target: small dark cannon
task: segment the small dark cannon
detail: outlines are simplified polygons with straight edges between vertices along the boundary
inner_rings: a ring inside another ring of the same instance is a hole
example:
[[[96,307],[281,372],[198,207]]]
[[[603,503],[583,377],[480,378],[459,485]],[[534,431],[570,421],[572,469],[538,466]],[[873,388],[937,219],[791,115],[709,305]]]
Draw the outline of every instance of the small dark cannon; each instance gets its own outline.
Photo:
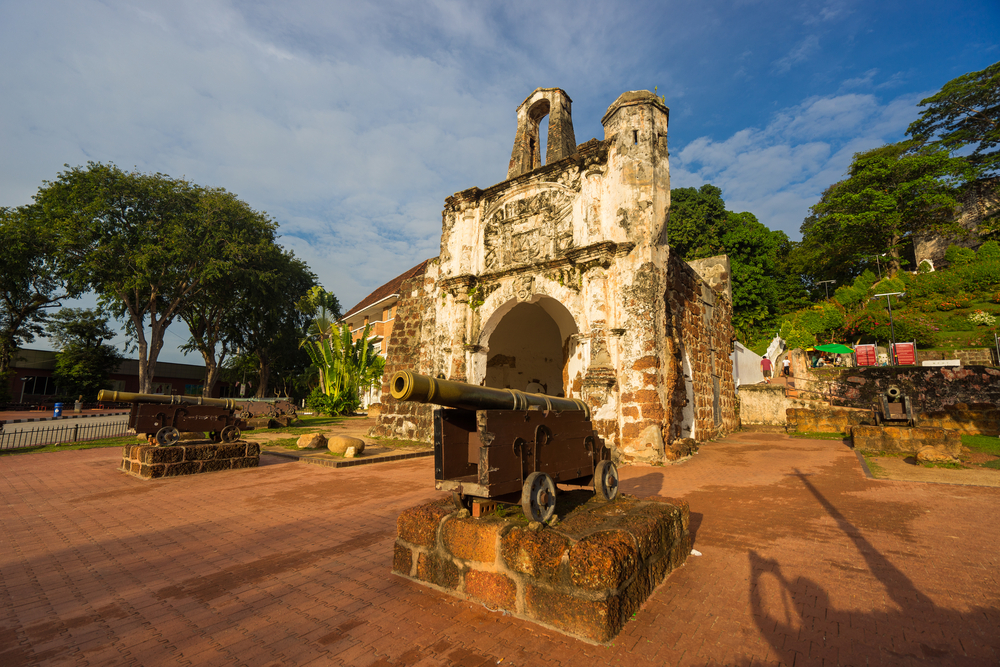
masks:
[[[489,388],[402,371],[395,374],[390,383],[391,395],[397,400],[436,404],[450,409],[435,410],[434,426],[435,485],[438,490],[451,491],[457,506],[469,509],[475,499],[491,499],[506,502],[519,502],[528,520],[546,521],[555,513],[557,484],[592,486],[600,499],[613,500],[618,494],[618,472],[603,441],[593,429],[588,406],[580,400],[525,393],[517,390]]]
[[[871,407],[875,425],[900,425],[915,426],[915,421],[912,403],[909,397],[904,395],[898,387],[891,386],[884,393],[878,394],[879,402]]]
[[[245,425],[240,408],[233,399],[214,399],[195,396],[161,395],[101,390],[98,395],[98,400],[104,402],[132,402],[128,426],[146,435],[149,442],[162,446],[175,445],[179,440],[179,431],[207,433],[213,442],[232,442],[238,440]]]

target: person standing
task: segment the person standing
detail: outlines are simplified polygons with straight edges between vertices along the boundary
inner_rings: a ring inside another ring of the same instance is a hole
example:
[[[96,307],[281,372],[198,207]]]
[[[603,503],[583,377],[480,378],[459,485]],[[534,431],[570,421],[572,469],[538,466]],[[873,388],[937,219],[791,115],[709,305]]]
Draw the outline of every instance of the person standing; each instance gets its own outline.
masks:
[[[790,360],[787,356],[782,363],[782,372],[783,376],[788,377],[790,374]]]
[[[772,375],[772,363],[770,359],[766,356],[761,359],[761,368],[764,379],[770,379]]]

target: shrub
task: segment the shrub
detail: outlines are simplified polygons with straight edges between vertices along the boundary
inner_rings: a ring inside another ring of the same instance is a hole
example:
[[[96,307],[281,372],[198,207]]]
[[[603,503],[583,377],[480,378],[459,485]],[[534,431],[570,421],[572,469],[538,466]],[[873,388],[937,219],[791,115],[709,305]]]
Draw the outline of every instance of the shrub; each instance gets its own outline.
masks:
[[[997,318],[981,310],[976,310],[968,316],[969,321],[977,325],[984,326],[994,326]]]
[[[919,274],[924,274],[931,273],[932,269],[931,264],[927,260],[923,260],[919,265],[917,270]]]
[[[976,261],[1000,261],[1000,244],[996,241],[990,240],[981,245],[976,252]]]
[[[946,249],[945,258],[952,266],[960,266],[970,264],[976,257],[976,253],[970,249],[952,244]]]
[[[1000,304],[1000,292],[997,292],[993,294],[993,296],[989,300],[993,303]]]

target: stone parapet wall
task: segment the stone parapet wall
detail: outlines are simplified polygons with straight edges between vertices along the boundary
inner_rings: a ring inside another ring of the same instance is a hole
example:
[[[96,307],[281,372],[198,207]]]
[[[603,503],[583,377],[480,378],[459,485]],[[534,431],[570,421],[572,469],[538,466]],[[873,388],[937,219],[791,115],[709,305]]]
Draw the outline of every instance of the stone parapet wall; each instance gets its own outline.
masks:
[[[528,526],[522,518],[471,518],[445,501],[420,506],[404,511],[397,520],[398,536],[395,545],[393,572],[417,582],[592,642],[609,642],[669,572],[683,564],[690,552],[689,511],[686,501],[648,502],[622,496],[611,503],[587,502],[553,527]]]
[[[1000,369],[981,366],[970,366],[961,368],[905,367],[852,368],[841,372],[839,378],[830,382],[830,391],[839,406],[868,408],[876,402],[878,394],[884,392],[891,386],[896,386],[913,401],[916,413],[923,414],[943,411],[949,406],[960,404],[988,407],[1000,407]]]
[[[739,422],[741,428],[756,426],[779,426],[783,427],[788,423],[787,414],[788,409],[825,409],[829,405],[824,401],[815,401],[804,399],[787,397],[784,385],[763,383],[765,384],[742,385],[737,389],[739,408]]]
[[[996,351],[989,348],[963,348],[965,349],[941,350],[917,350],[916,357],[918,365],[925,361],[950,360],[957,359],[961,361],[963,366],[984,366],[997,365],[996,358]]]
[[[919,414],[918,421],[920,426],[948,429],[967,435],[1000,435],[1000,408],[989,406],[973,406],[962,404],[947,405],[941,410]]]
[[[872,452],[910,453],[915,454],[923,447],[930,445],[942,449],[955,458],[961,453],[962,445],[959,433],[939,428],[933,428],[890,426],[872,426],[860,425],[852,427],[853,447],[858,450]]]
[[[850,433],[853,427],[861,425],[870,425],[873,419],[871,410],[851,408],[831,408],[827,407],[819,408],[790,408],[786,410],[786,427],[789,432],[822,433]]]
[[[123,458],[120,468],[130,475],[144,479],[151,479],[257,467],[260,459],[260,445],[254,442],[236,442],[232,443],[220,443],[184,444],[166,447],[143,445],[127,445],[123,447]]]

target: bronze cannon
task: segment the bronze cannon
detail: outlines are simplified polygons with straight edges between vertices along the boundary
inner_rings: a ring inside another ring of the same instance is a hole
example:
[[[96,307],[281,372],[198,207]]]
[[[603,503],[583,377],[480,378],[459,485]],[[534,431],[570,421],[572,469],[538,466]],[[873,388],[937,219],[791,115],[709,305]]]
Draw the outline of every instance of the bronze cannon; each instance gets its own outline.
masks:
[[[592,486],[600,499],[613,500],[618,493],[618,472],[603,441],[593,429],[588,406],[580,400],[478,386],[401,371],[394,375],[390,383],[391,394],[396,400],[435,404],[448,408],[434,411],[435,487],[440,490],[451,491],[457,506],[470,509],[477,499],[519,502],[528,520],[547,521],[555,513],[557,484]]]
[[[162,446],[174,445],[179,441],[180,431],[206,433],[213,442],[232,442],[239,439],[242,429],[247,427],[242,419],[241,407],[233,399],[215,399],[191,396],[148,394],[103,390],[98,393],[98,400],[104,402],[132,402],[128,426],[146,435],[149,442]]]

